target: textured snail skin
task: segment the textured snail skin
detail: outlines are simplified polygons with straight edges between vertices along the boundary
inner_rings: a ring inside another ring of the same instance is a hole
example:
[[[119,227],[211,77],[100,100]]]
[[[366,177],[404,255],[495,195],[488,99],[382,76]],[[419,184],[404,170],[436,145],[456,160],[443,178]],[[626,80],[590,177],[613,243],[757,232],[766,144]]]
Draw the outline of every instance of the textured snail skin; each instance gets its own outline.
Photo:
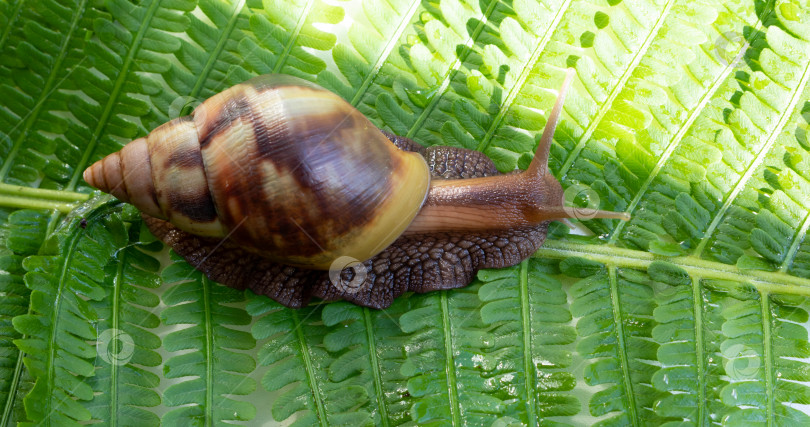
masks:
[[[86,182],[140,208],[151,232],[214,281],[267,296],[289,307],[302,307],[313,297],[329,300],[343,299],[365,307],[386,308],[403,292],[423,292],[467,286],[479,269],[512,266],[531,256],[544,241],[549,221],[572,216],[562,206],[562,187],[547,168],[549,150],[566,91],[573,75],[569,70],[529,169],[520,173],[500,174],[490,159],[480,152],[452,147],[423,147],[411,140],[378,130],[365,117],[336,95],[298,78],[274,75],[260,76],[208,98],[189,116],[170,121],[85,170]],[[629,218],[625,213],[578,210],[579,214],[595,218]],[[361,260],[362,267],[345,268],[344,259]]]

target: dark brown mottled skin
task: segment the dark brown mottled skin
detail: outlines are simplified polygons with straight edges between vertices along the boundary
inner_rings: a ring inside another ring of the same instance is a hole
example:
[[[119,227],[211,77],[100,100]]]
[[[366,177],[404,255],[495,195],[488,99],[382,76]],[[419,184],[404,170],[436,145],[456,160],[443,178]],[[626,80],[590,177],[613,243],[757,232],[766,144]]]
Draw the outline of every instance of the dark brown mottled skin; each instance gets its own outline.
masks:
[[[359,305],[380,309],[388,307],[395,298],[409,291],[421,293],[437,290],[463,287],[471,282],[478,270],[485,268],[499,268],[514,265],[534,253],[543,242],[549,221],[537,225],[494,232],[472,233],[443,233],[403,235],[381,253],[363,263],[367,273],[365,281],[357,287],[337,287],[332,284],[328,271],[310,270],[278,264],[243,249],[231,242],[203,238],[181,231],[169,223],[144,214],[144,220],[154,235],[165,242],[190,263],[213,280],[238,289],[250,288],[255,293],[267,296],[288,307],[298,308],[306,305],[313,296],[328,301],[343,299]],[[451,147],[423,147],[408,139],[385,133],[400,149],[419,152],[426,158],[434,177],[448,179],[471,178],[499,175],[492,161],[481,152]],[[349,269],[345,269],[342,276],[347,281],[352,279],[354,273]]]

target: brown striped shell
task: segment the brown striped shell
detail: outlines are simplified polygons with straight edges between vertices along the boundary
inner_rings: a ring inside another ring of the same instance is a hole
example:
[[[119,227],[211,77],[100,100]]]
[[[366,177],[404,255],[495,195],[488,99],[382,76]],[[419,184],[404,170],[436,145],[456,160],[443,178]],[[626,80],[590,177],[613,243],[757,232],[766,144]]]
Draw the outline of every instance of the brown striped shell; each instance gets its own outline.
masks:
[[[181,230],[201,237],[227,239],[247,250],[279,263],[314,269],[326,269],[341,256],[365,261],[385,249],[406,229],[421,208],[428,191],[430,176],[427,164],[421,155],[400,150],[378,129],[340,97],[313,84],[291,76],[263,75],[232,87],[202,102],[191,115],[171,120],[86,169],[84,177],[89,184],[130,203],[152,217],[166,220]]]

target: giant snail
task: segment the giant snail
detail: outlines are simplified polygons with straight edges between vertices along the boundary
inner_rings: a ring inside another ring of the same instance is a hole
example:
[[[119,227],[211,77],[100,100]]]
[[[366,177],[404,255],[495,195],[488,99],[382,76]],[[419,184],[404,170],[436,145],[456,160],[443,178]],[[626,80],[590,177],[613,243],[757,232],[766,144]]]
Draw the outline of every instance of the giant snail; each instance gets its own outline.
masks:
[[[94,164],[84,172],[84,179],[91,185],[139,208],[150,231],[214,281],[264,294],[289,307],[302,307],[314,296],[326,300],[344,299],[360,305],[382,309],[406,291],[423,292],[467,286],[479,269],[512,266],[532,255],[545,240],[549,222],[573,217],[629,219],[626,213],[564,207],[562,186],[547,168],[552,138],[573,73],[569,70],[549,117],[533,159],[526,171],[500,174],[488,157],[477,151],[445,146],[423,147],[410,140],[380,130],[341,97],[308,81],[285,75],[263,75],[234,86],[203,101],[190,115],[169,121]]]

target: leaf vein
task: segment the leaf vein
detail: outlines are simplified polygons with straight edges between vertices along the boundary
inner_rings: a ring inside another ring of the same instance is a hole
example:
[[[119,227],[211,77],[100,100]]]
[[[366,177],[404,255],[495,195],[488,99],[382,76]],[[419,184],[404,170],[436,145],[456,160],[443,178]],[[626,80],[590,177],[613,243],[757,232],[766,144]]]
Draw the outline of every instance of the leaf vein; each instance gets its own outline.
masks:
[[[377,349],[374,334],[374,329],[369,308],[363,306],[364,321],[367,337],[367,345],[370,362],[370,368],[372,372],[374,382],[374,386],[380,417],[380,425],[385,426],[389,425],[389,418],[387,408],[382,389],[382,376],[380,372],[380,365],[378,360]]]
[[[71,39],[80,19],[84,13],[87,0],[83,0],[77,8],[68,31],[64,36],[62,45],[47,79],[33,110],[27,115],[23,129],[14,142],[0,170],[0,180],[4,180],[11,168],[13,161],[18,155],[26,136],[38,118],[44,104],[53,92],[55,79],[59,71],[62,71],[62,63],[65,59],[69,44]],[[68,74],[72,73],[72,69]]]
[[[430,115],[444,95],[453,77],[457,74],[459,69],[471,52],[474,45],[478,37],[482,32],[488,21],[489,16],[493,13],[498,3],[497,1],[490,1],[488,8],[481,16],[479,23],[465,43],[461,54],[457,55],[456,59],[445,75],[436,95],[433,96],[429,104],[421,113],[409,130],[405,136],[411,139],[416,132]]]
[[[627,398],[629,417],[633,426],[639,426],[639,421],[636,406],[636,401],[633,389],[633,384],[631,378],[628,354],[627,353],[627,344],[625,340],[623,317],[621,311],[621,305],[618,284],[617,272],[615,266],[609,266],[608,271],[610,287],[612,308],[616,330],[619,362],[623,377],[623,386],[624,392]]]
[[[109,97],[106,106],[81,158],[76,167],[66,189],[72,192],[82,174],[84,167],[94,152],[99,139],[105,128],[122,89],[137,50],[138,50],[147,30],[151,26],[151,21],[157,11],[160,4],[161,0],[153,0],[150,4],[145,17],[141,23],[137,33],[131,44]]]
[[[810,61],[805,66],[804,72],[780,118],[773,130],[772,130],[765,143],[737,183],[732,191],[727,196],[723,205],[714,217],[697,247],[694,254],[700,256],[716,230],[728,209],[729,209],[739,193],[743,190],[758,167],[766,158],[792,113],[798,102],[810,76]]]
[[[21,350],[16,349],[17,357],[9,387],[9,392],[2,416],[0,419],[0,426],[8,426],[16,397],[18,391],[18,387],[23,368],[23,354]],[[31,314],[30,308],[27,314]],[[20,338],[26,338],[24,336]]]
[[[114,334],[109,344],[114,346],[110,353],[114,355],[119,355],[119,349],[120,341],[116,338],[119,332],[120,316],[121,292],[123,285],[123,272],[125,264],[126,251],[122,251],[120,260],[118,260],[118,265],[114,282],[114,286],[112,290],[113,298],[111,310],[111,327]],[[113,358],[110,368],[110,377],[112,390],[110,392],[111,399],[110,404],[110,425],[118,425],[118,400],[119,386],[118,381],[119,365]]]
[[[759,290],[776,292],[794,295],[810,295],[810,279],[789,275],[784,273],[755,270],[741,272],[736,266],[702,259],[695,256],[664,258],[669,262],[679,266],[692,275],[735,282],[749,283]],[[576,256],[621,268],[647,269],[654,260],[660,258],[650,253],[607,245],[582,244],[556,240],[549,240],[532,256],[559,259]],[[720,282],[718,286],[724,285]]]
[[[810,227],[810,210],[805,217],[802,225],[793,237],[791,245],[786,255],[782,264],[779,269],[780,272],[786,273],[794,260],[803,241],[806,236],[807,232]]]
[[[294,310],[289,310],[294,324],[294,329],[299,342],[301,352],[301,356],[303,360],[308,382],[316,407],[316,416],[322,427],[327,427],[326,416],[326,412],[322,397],[319,392],[320,388],[316,386],[317,382],[314,371],[314,367],[309,352],[308,345],[302,331],[302,324],[297,312]]]
[[[448,392],[449,405],[453,426],[461,426],[461,421],[459,411],[458,393],[455,362],[453,354],[452,332],[450,324],[447,291],[442,290],[440,296],[443,334],[445,351],[446,377]]]
[[[774,407],[774,394],[773,390],[775,386],[773,374],[772,314],[770,307],[770,294],[766,291],[760,293],[763,335],[763,353],[765,370],[764,383],[766,394],[765,410],[768,427],[773,427]]]
[[[14,23],[19,16],[22,9],[23,0],[18,0],[11,15],[11,18],[8,20],[6,28],[2,31],[2,36],[0,36],[0,50],[1,52],[7,40],[12,28],[14,28]]]
[[[394,32],[390,37],[383,50],[377,59],[372,69],[356,92],[355,95],[351,101],[351,105],[356,106],[369,87],[376,77],[380,69],[383,65],[396,45],[405,29],[418,8],[420,4],[420,0],[414,0],[411,4]]]
[[[695,348],[698,389],[698,414],[696,419],[698,425],[702,425],[704,421],[704,405],[700,404],[706,400],[705,396],[706,392],[706,377],[704,374],[705,369],[704,352],[703,315],[703,304],[701,284],[701,280],[693,276],[692,280],[693,302],[693,308],[695,319]]]
[[[207,276],[201,274],[202,291],[204,314],[205,348],[206,376],[205,381],[206,385],[205,394],[205,405],[204,409],[205,415],[205,426],[213,426],[213,416],[214,412],[213,407],[213,390],[214,386],[213,367],[214,360],[213,343],[214,339],[213,324],[211,315],[212,307],[212,303],[210,299],[211,286]]]
[[[217,59],[224,49],[226,43],[234,29],[243,8],[245,4],[245,0],[237,0],[232,7],[232,15],[225,29],[220,36],[216,47],[208,57],[208,59],[194,87],[190,96],[195,97],[199,94],[203,86],[215,64]]]
[[[572,0],[565,0],[560,6],[547,30],[537,44],[529,59],[525,64],[515,83],[509,91],[503,103],[504,108],[500,108],[492,124],[487,131],[481,142],[477,148],[477,152],[486,150],[497,129],[499,128],[504,118],[511,108],[512,104],[534,68],[540,56],[551,39],[554,32],[559,25],[565,12],[570,5]]]
[[[299,35],[301,30],[306,22],[306,19],[314,3],[314,0],[308,0],[296,24],[296,26],[287,43],[273,70],[273,73],[278,73],[281,69],[286,61]]]
[[[673,6],[675,0],[669,0],[666,4],[659,17],[642,44],[637,51],[630,63],[609,95],[601,104],[597,114],[580,138],[578,143],[569,155],[560,170],[559,176],[563,178],[581,152],[603,118],[612,107],[613,102],[618,95],[652,43],[663,24],[666,17]]]
[[[528,266],[529,260],[527,259],[520,263],[520,281],[519,285],[523,333],[523,349],[524,369],[526,393],[526,403],[528,415],[529,425],[537,427],[538,423],[536,412],[535,385],[536,374],[533,368],[532,351],[532,337],[530,296],[528,286]]]

